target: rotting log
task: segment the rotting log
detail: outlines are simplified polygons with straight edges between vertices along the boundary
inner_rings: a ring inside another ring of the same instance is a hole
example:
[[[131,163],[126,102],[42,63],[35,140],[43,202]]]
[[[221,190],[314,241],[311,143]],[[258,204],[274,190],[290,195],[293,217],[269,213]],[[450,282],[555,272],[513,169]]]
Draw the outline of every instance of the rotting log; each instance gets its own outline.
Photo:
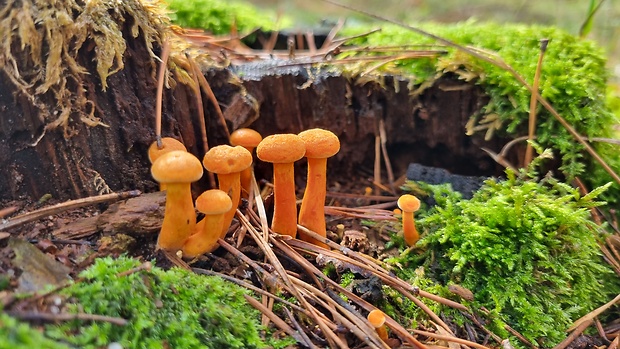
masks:
[[[375,136],[380,118],[385,122],[389,152],[396,175],[404,174],[409,162],[442,167],[459,174],[486,175],[499,173],[502,169],[480,151],[481,145],[498,151],[497,139],[490,144],[475,136],[466,136],[464,130],[468,118],[482,108],[487,100],[480,88],[448,76],[442,77],[418,95],[412,96],[406,80],[385,75],[375,81],[343,75],[333,68],[312,68],[295,61],[279,65],[273,60],[222,69],[205,68],[205,74],[224,112],[230,129],[249,125],[264,135],[287,132],[296,133],[304,129],[319,127],[330,129],[340,137],[343,150],[329,162],[332,173],[347,176],[362,167],[373,168]],[[124,68],[108,76],[106,90],[97,71],[94,36],[88,36],[74,58],[88,72],[79,76],[83,93],[97,118],[106,126],[89,126],[79,120],[79,112],[70,116],[69,131],[63,127],[49,128],[50,117],[60,113],[57,100],[52,92],[35,95],[38,108],[24,91],[16,87],[4,64],[0,75],[0,200],[37,199],[48,193],[58,200],[95,195],[105,190],[120,191],[135,189],[151,192],[157,188],[150,175],[146,149],[154,140],[154,123],[157,63],[142,32],[134,37],[134,19],[127,14],[119,24],[127,45],[123,57]],[[200,157],[204,155],[192,88],[178,82],[165,91],[163,111],[163,135],[181,139],[189,150]],[[202,98],[210,147],[227,141],[214,107],[203,92]],[[17,61],[27,61],[29,51],[15,41],[11,47]],[[152,41],[154,55],[159,55],[160,41]],[[268,175],[269,167],[259,165],[258,172]],[[207,189],[207,180],[202,180],[195,189]],[[43,46],[42,56],[49,55],[49,47]],[[24,70],[21,75],[42,73]]]

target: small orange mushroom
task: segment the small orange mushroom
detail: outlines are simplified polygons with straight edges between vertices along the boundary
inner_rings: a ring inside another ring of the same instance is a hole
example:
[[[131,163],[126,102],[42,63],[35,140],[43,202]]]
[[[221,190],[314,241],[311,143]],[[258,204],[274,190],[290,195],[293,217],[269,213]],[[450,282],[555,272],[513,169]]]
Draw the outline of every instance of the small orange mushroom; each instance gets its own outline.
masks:
[[[232,147],[228,145],[220,145],[212,148],[206,153],[203,159],[203,165],[209,171],[218,175],[219,189],[230,195],[232,202],[232,206],[229,211],[224,216],[223,230],[221,235],[222,239],[225,236],[234,216],[240,200],[241,189],[240,182],[240,173],[251,166],[253,160],[251,153],[241,146]],[[199,223],[198,231],[202,230]]]
[[[262,140],[262,136],[257,131],[247,128],[241,128],[234,131],[230,136],[230,143],[234,146],[241,146],[248,150],[251,154],[258,145]],[[242,171],[240,176],[242,192],[242,197],[248,198],[250,192],[252,173],[252,165],[246,169]]]
[[[385,343],[389,339],[387,329],[385,325],[386,317],[382,311],[378,309],[374,309],[368,314],[367,319],[371,325],[375,328],[378,335]]]
[[[194,155],[185,151],[178,150],[169,152],[160,156],[153,164],[151,168],[151,174],[157,182],[167,184],[165,212],[164,218],[158,239],[157,246],[162,249],[175,252],[182,247],[184,242],[194,231],[196,223],[196,216],[191,194],[190,183],[198,180],[202,177],[203,171],[201,163]]]
[[[327,159],[337,153],[340,148],[340,143],[338,137],[330,131],[318,128],[299,132],[299,137],[304,141],[306,148],[306,157],[308,161],[308,165],[307,186],[303,197],[299,215],[299,224],[311,230],[326,238],[326,228],[324,208],[326,193],[326,171]],[[323,242],[307,236],[302,232],[299,237],[305,241],[327,248],[327,245]]]
[[[206,215],[201,222],[201,229],[187,239],[182,247],[183,257],[192,258],[205,253],[209,253],[213,251],[219,246],[217,242],[223,229],[228,229],[228,227],[223,227],[225,218],[225,213],[229,212],[232,207],[232,201],[226,192],[218,189],[214,189],[203,192],[196,200],[196,209]]]
[[[274,205],[274,213],[272,223],[272,230],[279,234],[296,237],[297,231],[297,212],[295,188],[294,175],[294,162],[302,158],[306,151],[305,143],[300,137],[294,134],[276,134],[264,138],[256,149],[258,158],[263,161],[273,163]]]
[[[182,142],[170,137],[162,137],[161,140],[161,147],[159,146],[157,141],[151,144],[148,150],[148,157],[151,164],[158,158],[162,155],[171,151],[175,150],[188,151]],[[160,190],[162,191],[166,189],[164,184],[160,182]]]
[[[409,194],[405,194],[400,197],[397,202],[398,207],[402,210],[402,222],[404,237],[405,241],[408,246],[414,246],[419,239],[419,235],[416,229],[415,225],[414,216],[414,212],[420,208],[420,203],[419,199],[414,196]]]

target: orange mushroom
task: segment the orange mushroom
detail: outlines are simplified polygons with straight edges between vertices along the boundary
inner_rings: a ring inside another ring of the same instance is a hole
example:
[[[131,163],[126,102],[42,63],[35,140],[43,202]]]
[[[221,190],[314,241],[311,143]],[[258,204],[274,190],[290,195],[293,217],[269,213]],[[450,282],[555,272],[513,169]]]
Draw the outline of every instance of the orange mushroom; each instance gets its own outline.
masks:
[[[386,319],[385,315],[382,311],[378,309],[374,309],[368,314],[367,319],[371,325],[375,328],[378,335],[385,343],[388,339],[388,333],[385,324]]]
[[[262,136],[257,131],[247,128],[241,128],[234,131],[230,136],[230,143],[234,146],[241,146],[248,150],[251,154],[258,145],[262,140]],[[242,192],[242,197],[248,198],[250,192],[252,173],[252,165],[246,169],[242,171],[240,176]]]
[[[274,205],[274,214],[272,222],[272,230],[279,234],[295,237],[297,233],[297,212],[295,188],[294,175],[294,162],[300,159],[304,156],[306,150],[304,141],[298,136],[294,134],[275,134],[267,137],[263,139],[256,149],[258,158],[263,161],[273,163]]]
[[[303,197],[299,215],[299,224],[311,230],[326,238],[326,227],[324,209],[326,193],[326,169],[327,159],[337,153],[340,148],[340,143],[338,137],[330,131],[318,128],[299,132],[299,137],[304,141],[306,148],[306,157],[308,161],[308,165],[307,186]],[[299,237],[303,240],[327,248],[326,244],[310,237],[301,232]]]
[[[240,172],[251,166],[253,160],[251,153],[241,146],[232,147],[228,145],[220,145],[212,148],[206,153],[203,159],[203,165],[209,171],[218,175],[219,189],[230,195],[232,202],[232,206],[225,215],[221,237],[223,238],[226,234],[234,216],[240,200],[241,187],[240,184]],[[198,231],[202,230],[199,223]]]
[[[217,242],[221,235],[221,231],[229,227],[223,227],[225,215],[233,207],[232,201],[226,192],[218,189],[214,189],[203,192],[196,200],[196,209],[206,215],[202,221],[201,229],[187,239],[182,247],[183,257],[192,258],[205,253],[209,253],[213,251],[219,246]]]
[[[196,223],[196,216],[191,194],[190,183],[198,180],[202,177],[203,169],[199,160],[193,155],[185,151],[178,150],[169,152],[160,156],[153,164],[151,168],[151,174],[157,182],[167,184],[165,214],[157,244],[158,248],[175,252],[182,247],[186,239],[193,233]]]
[[[159,146],[157,141],[151,144],[148,150],[148,157],[151,164],[158,158],[162,155],[171,151],[175,150],[188,151],[182,142],[170,137],[162,137],[161,140],[161,147]],[[164,184],[160,183],[160,190],[162,191],[166,189]]]
[[[414,196],[409,194],[405,194],[400,197],[397,202],[398,207],[402,210],[402,222],[404,237],[405,241],[408,246],[414,246],[419,239],[419,235],[416,229],[414,219],[414,212],[420,208],[420,203],[419,199]]]

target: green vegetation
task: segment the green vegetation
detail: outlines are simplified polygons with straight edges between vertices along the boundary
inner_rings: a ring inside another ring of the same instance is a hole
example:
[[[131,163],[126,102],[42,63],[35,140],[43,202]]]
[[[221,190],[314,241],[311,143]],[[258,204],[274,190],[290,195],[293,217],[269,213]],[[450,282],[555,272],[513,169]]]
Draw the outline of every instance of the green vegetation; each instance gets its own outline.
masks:
[[[35,348],[58,349],[68,349],[69,347],[61,343],[56,342],[46,337],[39,331],[29,326],[28,324],[20,322],[4,313],[0,313],[0,349],[30,349]]]
[[[170,16],[174,23],[183,27],[192,28],[202,28],[216,34],[230,34],[234,26],[241,33],[246,33],[251,30],[258,28],[266,30],[274,30],[280,27],[288,27],[291,23],[290,19],[283,17],[278,17],[275,12],[261,11],[257,8],[245,2],[209,0],[195,0],[191,1],[183,0],[165,0],[169,8],[174,12]]]
[[[140,265],[139,261],[127,258],[113,259],[108,257],[97,261],[94,265],[80,275],[85,281],[75,283],[61,293],[77,303],[70,305],[70,310],[122,318],[129,320],[129,325],[120,326],[105,322],[94,322],[74,321],[58,326],[48,326],[46,334],[50,337],[81,348],[101,348],[112,342],[118,342],[125,348],[259,348],[267,346],[259,337],[259,313],[246,302],[243,296],[246,290],[216,277],[200,276],[184,270],[174,269],[166,271],[154,267],[151,271],[138,271],[122,277],[117,275]]]
[[[488,180],[471,200],[462,200],[459,194],[448,190],[449,185],[423,187],[432,192],[438,205],[429,210],[417,223],[423,232],[418,249],[393,261],[404,267],[399,275],[407,280],[420,278],[414,271],[420,265],[424,266],[427,276],[442,285],[456,284],[471,290],[476,297],[471,308],[478,309],[483,306],[532,341],[544,347],[554,346],[566,336],[565,331],[574,320],[604,303],[620,292],[620,282],[601,256],[597,241],[605,232],[590,220],[589,209],[604,204],[594,199],[609,186],[600,187],[584,197],[577,190],[548,176],[540,180],[528,179],[524,172],[517,174],[507,171],[508,179],[504,181]],[[493,330],[505,336],[506,332],[499,326]]]
[[[546,38],[551,40],[544,59],[540,88],[542,94],[567,121],[586,137],[610,137],[618,120],[606,105],[607,74],[603,51],[591,41],[581,39],[556,28],[510,24],[477,23],[472,21],[458,24],[425,24],[422,29],[465,46],[470,46],[484,50],[508,63],[531,84],[535,71],[539,53],[539,39]],[[529,113],[530,93],[508,71],[472,57],[461,51],[449,48],[448,54],[438,59],[420,59],[395,62],[386,69],[411,77],[418,83],[429,81],[442,74],[454,74],[458,77],[481,85],[491,100],[479,115],[473,115],[468,127],[468,132],[484,132],[488,138],[496,134],[518,136],[526,135]],[[544,147],[553,149],[561,160],[560,170],[569,179],[581,175],[588,179],[592,188],[608,182],[611,178],[588,156],[584,156],[584,149],[547,111],[538,107],[537,142]],[[385,25],[380,32],[356,40],[355,44],[372,46],[426,44],[437,44],[429,38],[392,25]],[[620,160],[614,148],[606,144],[596,144],[597,151],[615,168],[620,168]],[[344,35],[362,32],[363,28],[349,28]],[[617,202],[617,185],[612,194]]]

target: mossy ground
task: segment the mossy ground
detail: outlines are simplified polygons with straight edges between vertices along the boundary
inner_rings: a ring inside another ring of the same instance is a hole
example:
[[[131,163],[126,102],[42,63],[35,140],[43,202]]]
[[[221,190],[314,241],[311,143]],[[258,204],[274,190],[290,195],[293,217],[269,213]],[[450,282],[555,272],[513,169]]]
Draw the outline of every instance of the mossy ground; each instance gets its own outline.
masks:
[[[47,325],[42,333],[3,315],[0,320],[5,326],[0,327],[0,337],[6,339],[1,342],[0,348],[7,342],[10,348],[42,347],[49,348],[79,347],[84,348],[102,348],[113,342],[120,343],[125,348],[262,348],[267,346],[280,347],[290,344],[291,340],[262,340],[261,335],[263,328],[259,325],[260,313],[247,303],[243,295],[248,294],[247,290],[216,277],[198,275],[191,272],[178,269],[165,271],[159,268],[128,272],[141,264],[138,260],[122,257],[118,259],[107,257],[98,260],[90,267],[80,274],[81,280],[62,290],[59,295],[65,299],[67,311],[110,316],[126,319],[129,324],[121,326],[106,322],[89,322],[77,320],[58,325]]]

